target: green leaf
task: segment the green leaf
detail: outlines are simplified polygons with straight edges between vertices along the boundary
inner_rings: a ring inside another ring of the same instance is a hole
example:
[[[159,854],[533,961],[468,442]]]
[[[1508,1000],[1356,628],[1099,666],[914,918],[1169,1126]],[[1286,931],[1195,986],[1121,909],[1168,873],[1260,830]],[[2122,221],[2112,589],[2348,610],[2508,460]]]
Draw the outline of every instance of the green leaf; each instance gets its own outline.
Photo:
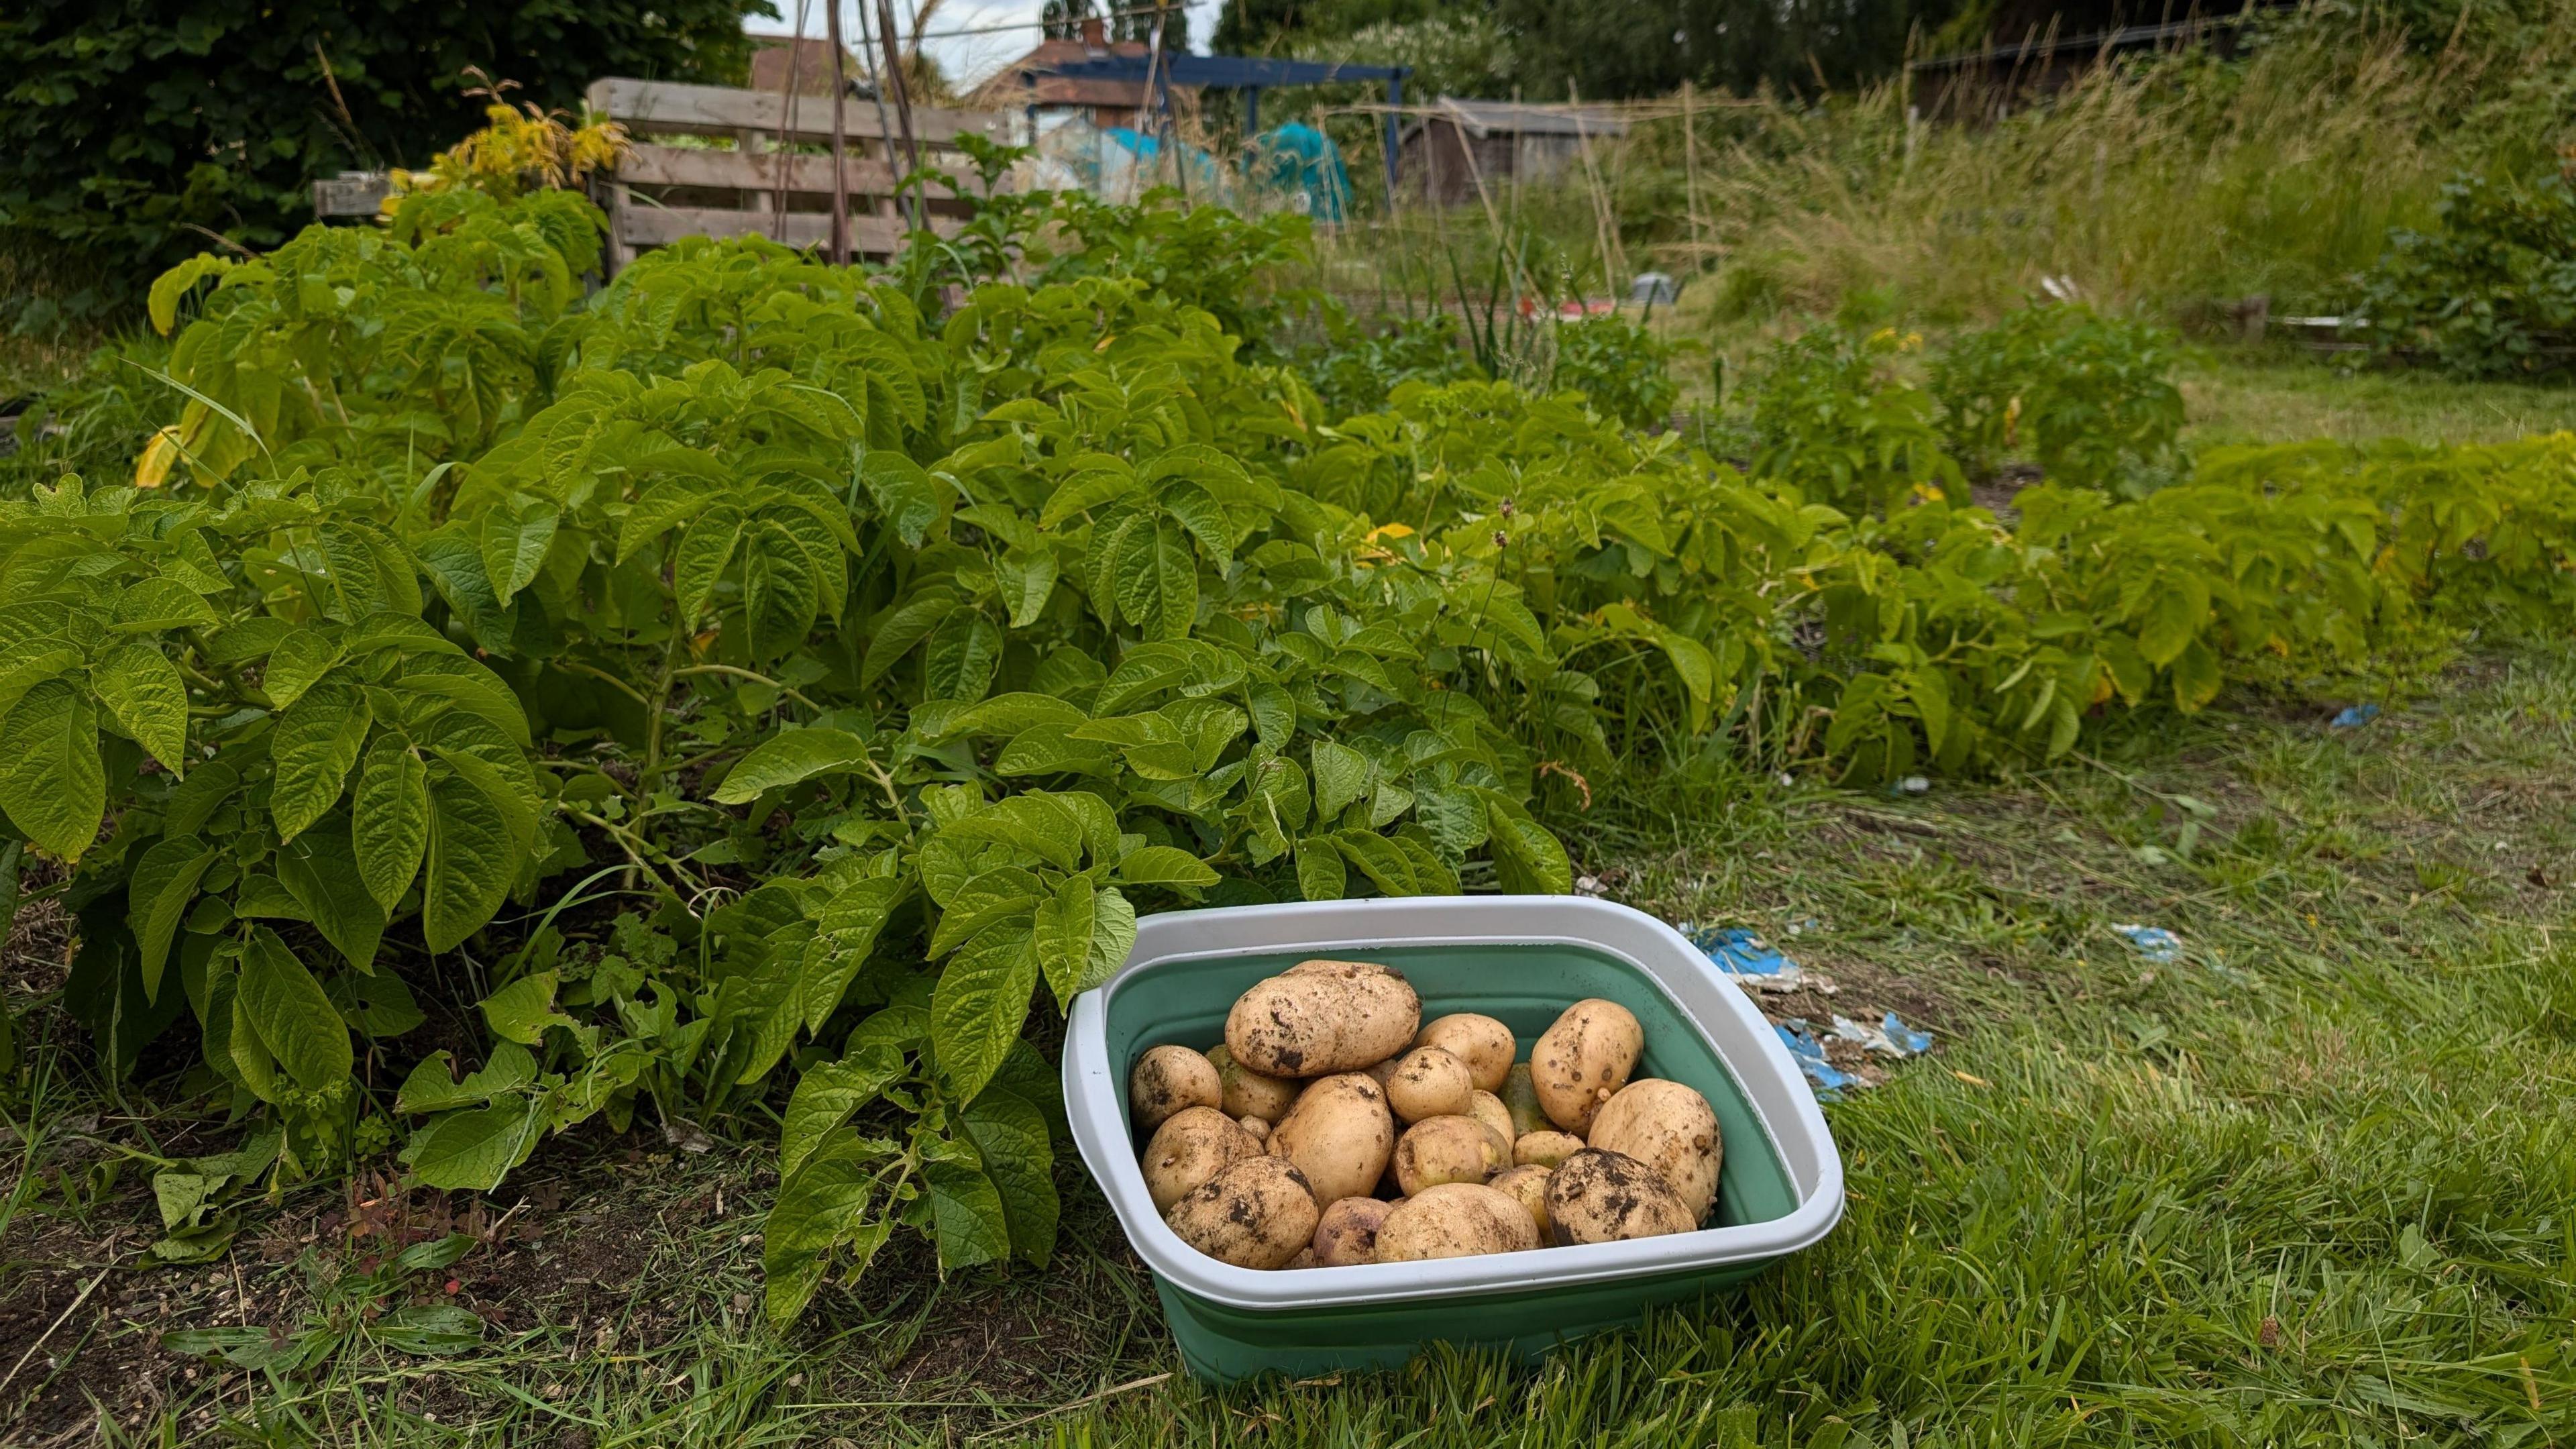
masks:
[[[1104,467],[1076,473],[1057,488],[1048,498],[1040,510],[1039,523],[1042,529],[1054,530],[1075,516],[1137,492],[1139,479],[1131,472]]]
[[[236,999],[269,1055],[307,1092],[317,1092],[345,1080],[351,1072],[354,1058],[347,1026],[309,970],[273,929],[258,927],[241,949]]]
[[[829,728],[807,728],[784,731],[755,747],[727,772],[711,798],[718,804],[735,805],[748,803],[767,790],[783,788],[820,775],[851,772],[864,768],[870,757],[865,742],[847,731]]]
[[[1015,736],[1039,726],[1075,727],[1089,718],[1080,708],[1051,695],[1014,691],[973,704],[948,720],[936,738],[947,739],[980,736]]]
[[[905,1063],[902,1053],[890,1045],[874,1044],[856,1047],[842,1060],[822,1063],[808,1069],[800,1078],[783,1117],[779,1169],[782,1177],[792,1177],[832,1131],[904,1075]]]
[[[178,304],[204,279],[210,277],[221,278],[234,264],[231,260],[208,253],[199,253],[162,274],[152,284],[147,297],[147,317],[156,332],[167,336],[176,325]]]
[[[2164,587],[2156,590],[2138,637],[2137,646],[2140,653],[2149,663],[2159,666],[2171,664],[2198,635],[2206,610],[2205,594],[2198,596],[2182,588]]]
[[[518,877],[522,856],[505,808],[477,783],[450,767],[429,772],[425,877],[421,916],[426,945],[434,953],[449,951],[491,918]]]
[[[271,794],[271,809],[280,840],[291,840],[329,811],[341,795],[372,722],[372,710],[363,691],[347,679],[333,675],[315,683],[277,720],[271,750],[276,772]]]
[[[377,1342],[398,1352],[430,1357],[444,1357],[468,1352],[481,1344],[484,1334],[484,1321],[462,1306],[451,1303],[409,1304],[390,1310],[368,1327],[368,1334]]]
[[[402,1155],[416,1179],[426,1186],[442,1190],[490,1192],[497,1188],[508,1172],[532,1154],[540,1139],[543,1119],[539,1102],[516,1098],[480,1108],[451,1112],[434,1120],[412,1136]]]
[[[1492,852],[1503,889],[1516,893],[1563,894],[1572,890],[1572,868],[1562,843],[1534,821],[1489,797],[1488,823],[1491,832]]]
[[[942,590],[929,592],[891,611],[875,627],[862,662],[862,684],[871,684],[896,664],[960,606],[955,595]]]
[[[1358,798],[1367,786],[1369,760],[1357,751],[1329,740],[1317,739],[1311,749],[1317,818],[1326,824],[1336,820],[1350,803]]]
[[[1083,988],[1091,956],[1098,889],[1089,879],[1075,874],[1059,882],[1052,895],[1038,904],[1033,916],[1032,943],[1044,977],[1061,1007],[1069,1010],[1072,999]]]
[[[987,691],[1004,647],[1001,632],[979,609],[960,608],[948,614],[928,635],[925,648],[925,683],[929,699],[975,701]]]
[[[345,828],[335,822],[310,830],[281,848],[276,858],[279,879],[324,936],[351,965],[362,971],[370,970],[387,923],[387,913],[368,892],[356,864],[352,840]]]
[[[943,1272],[1006,1258],[1012,1250],[1009,1221],[1000,1192],[975,1160],[971,1145],[959,1143],[947,1155],[924,1158],[922,1176],[930,1206],[940,1267]]]
[[[1036,1106],[996,1084],[973,1100],[960,1116],[960,1125],[978,1152],[985,1177],[993,1184],[1001,1206],[1012,1251],[1027,1262],[1043,1266],[1053,1252],[1060,1215],[1060,1202],[1052,1178],[1053,1155],[1046,1117]]]
[[[971,1101],[997,1070],[1022,1029],[1041,970],[1030,934],[1024,930],[994,930],[977,937],[948,961],[935,986],[931,1007],[933,1042],[939,1069],[958,1101]]]
[[[1042,548],[1031,552],[1011,551],[995,561],[995,576],[1011,628],[1024,628],[1035,623],[1051,596],[1058,577],[1058,562],[1052,550]]]
[[[186,769],[188,704],[184,682],[175,664],[153,643],[135,642],[113,652],[91,668],[91,686],[117,723],[173,775],[184,775]]]
[[[538,1075],[534,1058],[523,1046],[507,1041],[495,1045],[485,1066],[458,1082],[453,1075],[453,1058],[447,1050],[436,1051],[416,1065],[398,1091],[395,1109],[406,1114],[434,1113],[485,1103],[534,1084]]]
[[[1005,844],[1067,872],[1077,869],[1086,841],[1082,819],[1071,806],[1046,791],[1031,791],[997,801],[945,826],[941,833],[952,840]]]
[[[1114,887],[1099,890],[1094,906],[1092,938],[1088,962],[1084,974],[1076,986],[1077,993],[1098,986],[1123,966],[1133,948],[1137,932],[1137,916],[1132,903]]]
[[[387,736],[368,751],[352,801],[352,837],[354,865],[370,896],[389,913],[418,873],[427,848],[430,810],[427,767],[402,740]]]
[[[480,555],[496,599],[504,606],[538,576],[557,529],[561,511],[552,503],[536,499],[517,509],[495,507],[483,514],[478,540]]]
[[[696,629],[711,610],[715,590],[740,541],[745,521],[741,510],[729,504],[714,506],[698,517],[682,535],[673,563],[674,589],[685,625]]]
[[[883,514],[907,547],[918,548],[941,516],[941,491],[925,470],[910,458],[893,449],[870,449],[861,465],[859,477]]]
[[[864,963],[887,919],[908,888],[901,879],[875,876],[855,882],[835,895],[820,915],[814,937],[806,944],[797,990],[799,1016],[808,1032],[819,1032],[831,1013],[839,1007],[851,979]]]
[[[1190,887],[1212,887],[1220,878],[1219,873],[1185,850],[1170,846],[1149,845],[1137,848],[1119,860],[1116,873],[1120,880],[1130,885],[1160,885]]]
[[[530,1047],[539,1046],[548,1027],[561,1026],[579,1033],[579,1023],[554,1008],[559,979],[555,970],[533,972],[495,990],[481,1002],[482,1013],[495,1036]]]
[[[96,839],[105,810],[105,772],[98,741],[95,709],[87,696],[62,680],[48,679],[28,688],[0,718],[0,807],[23,835],[65,861],[76,861]]]
[[[1406,853],[1391,840],[1370,830],[1350,828],[1335,832],[1332,840],[1349,863],[1356,866],[1388,896],[1406,896],[1420,893],[1420,888]]]
[[[820,1283],[831,1254],[846,1244],[852,1246],[861,1269],[886,1237],[884,1223],[867,1223],[864,1216],[876,1189],[872,1163],[882,1153],[867,1140],[846,1132],[833,1136],[785,1176],[762,1229],[767,1314],[773,1324],[786,1325],[801,1312]]]
[[[156,999],[168,952],[201,877],[216,858],[214,852],[194,836],[159,839],[138,861],[128,882],[129,927],[138,946],[141,978],[147,1000]]]
[[[1296,870],[1301,893],[1305,899],[1313,901],[1342,899],[1347,891],[1347,870],[1342,855],[1329,837],[1313,836],[1300,839],[1296,845]]]
[[[271,650],[263,670],[262,687],[277,710],[289,709],[345,656],[339,630],[331,627],[307,625],[285,635]]]
[[[2214,700],[2223,681],[2221,666],[2215,653],[2202,641],[2195,639],[2172,660],[2173,691],[2177,708],[2186,713],[2197,712]]]

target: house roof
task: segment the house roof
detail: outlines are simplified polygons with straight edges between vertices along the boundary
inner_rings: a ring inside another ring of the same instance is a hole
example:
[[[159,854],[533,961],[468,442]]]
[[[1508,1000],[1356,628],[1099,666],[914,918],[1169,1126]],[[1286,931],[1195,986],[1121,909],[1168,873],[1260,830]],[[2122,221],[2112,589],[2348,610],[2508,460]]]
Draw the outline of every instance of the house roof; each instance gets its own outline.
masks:
[[[785,91],[793,55],[794,90],[799,94],[830,96],[834,87],[833,49],[828,39],[807,38],[798,39],[759,37],[751,59],[748,89],[775,93]],[[856,55],[850,55],[845,62],[845,73],[852,77],[863,77],[868,69]]]
[[[1521,134],[1614,136],[1624,134],[1628,126],[1612,108],[1597,106],[1549,105],[1465,99],[1443,95],[1435,104],[1436,110],[1478,139],[1494,134]]]
[[[1098,45],[1079,39],[1047,39],[1021,57],[1001,67],[969,96],[970,104],[989,108],[1035,105],[1138,107],[1148,103],[1148,87],[1142,79],[1056,75],[1060,67],[1109,58],[1142,60],[1150,51],[1143,41],[1121,41]],[[1175,83],[1171,89],[1182,91],[1190,88]]]

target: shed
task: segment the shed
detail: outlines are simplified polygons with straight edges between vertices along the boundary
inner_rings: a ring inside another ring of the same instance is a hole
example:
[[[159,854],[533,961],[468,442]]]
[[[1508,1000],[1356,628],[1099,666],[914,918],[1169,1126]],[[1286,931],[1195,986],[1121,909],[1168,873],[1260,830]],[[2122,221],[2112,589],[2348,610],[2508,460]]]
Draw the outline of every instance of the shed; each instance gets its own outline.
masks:
[[[1479,178],[1488,186],[1515,178],[1525,181],[1550,179],[1578,162],[1586,141],[1623,136],[1628,126],[1610,107],[1473,100],[1444,96],[1406,130],[1400,145],[1402,173],[1419,178],[1426,199],[1451,206],[1476,199]]]

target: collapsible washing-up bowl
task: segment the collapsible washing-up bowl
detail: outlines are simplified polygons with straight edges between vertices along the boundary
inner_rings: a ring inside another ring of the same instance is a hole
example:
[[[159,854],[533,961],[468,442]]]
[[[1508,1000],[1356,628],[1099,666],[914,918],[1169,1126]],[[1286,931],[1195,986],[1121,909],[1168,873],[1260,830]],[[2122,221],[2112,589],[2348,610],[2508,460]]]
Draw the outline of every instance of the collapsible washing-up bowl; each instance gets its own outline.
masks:
[[[1403,1364],[1432,1341],[1500,1349],[1525,1360],[1566,1339],[1639,1320],[1647,1308],[1726,1288],[1825,1236],[1844,1210],[1843,1167],[1821,1114],[1774,1030],[1711,961],[1669,926],[1624,906],[1576,897],[1479,896],[1306,903],[1168,913],[1141,919],[1134,949],[1118,974],[1074,1003],[1062,1072],[1069,1121],[1081,1155],[1152,1274],[1184,1363],[1200,1377],[1224,1383],[1271,1370],[1293,1375]],[[1688,1234],[1439,1261],[1267,1272],[1230,1266],[1187,1247],[1155,1211],[1138,1163],[1142,1144],[1129,1119],[1126,1082],[1136,1058],[1153,1045],[1215,1046],[1232,1002],[1252,983],[1315,956],[1378,962],[1402,971],[1421,995],[1425,1019],[1457,1010],[1490,1014],[1513,1029],[1523,1053],[1570,1002],[1600,996],[1626,1005],[1643,1025],[1644,1053],[1635,1075],[1679,1080],[1703,1093],[1716,1112],[1724,1138],[1719,1197],[1708,1226]]]

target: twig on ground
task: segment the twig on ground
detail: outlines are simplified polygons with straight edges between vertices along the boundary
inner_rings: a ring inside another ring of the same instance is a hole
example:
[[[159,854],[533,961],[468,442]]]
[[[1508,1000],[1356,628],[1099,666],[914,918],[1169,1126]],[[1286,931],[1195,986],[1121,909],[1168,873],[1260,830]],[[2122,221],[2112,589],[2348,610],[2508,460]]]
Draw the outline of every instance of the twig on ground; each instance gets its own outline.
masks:
[[[1173,1377],[1172,1372],[1168,1371],[1132,1380],[1075,1400],[1037,1412],[970,1436],[970,1441],[994,1437],[1056,1414],[1080,1408],[1125,1392],[1158,1384]]]

